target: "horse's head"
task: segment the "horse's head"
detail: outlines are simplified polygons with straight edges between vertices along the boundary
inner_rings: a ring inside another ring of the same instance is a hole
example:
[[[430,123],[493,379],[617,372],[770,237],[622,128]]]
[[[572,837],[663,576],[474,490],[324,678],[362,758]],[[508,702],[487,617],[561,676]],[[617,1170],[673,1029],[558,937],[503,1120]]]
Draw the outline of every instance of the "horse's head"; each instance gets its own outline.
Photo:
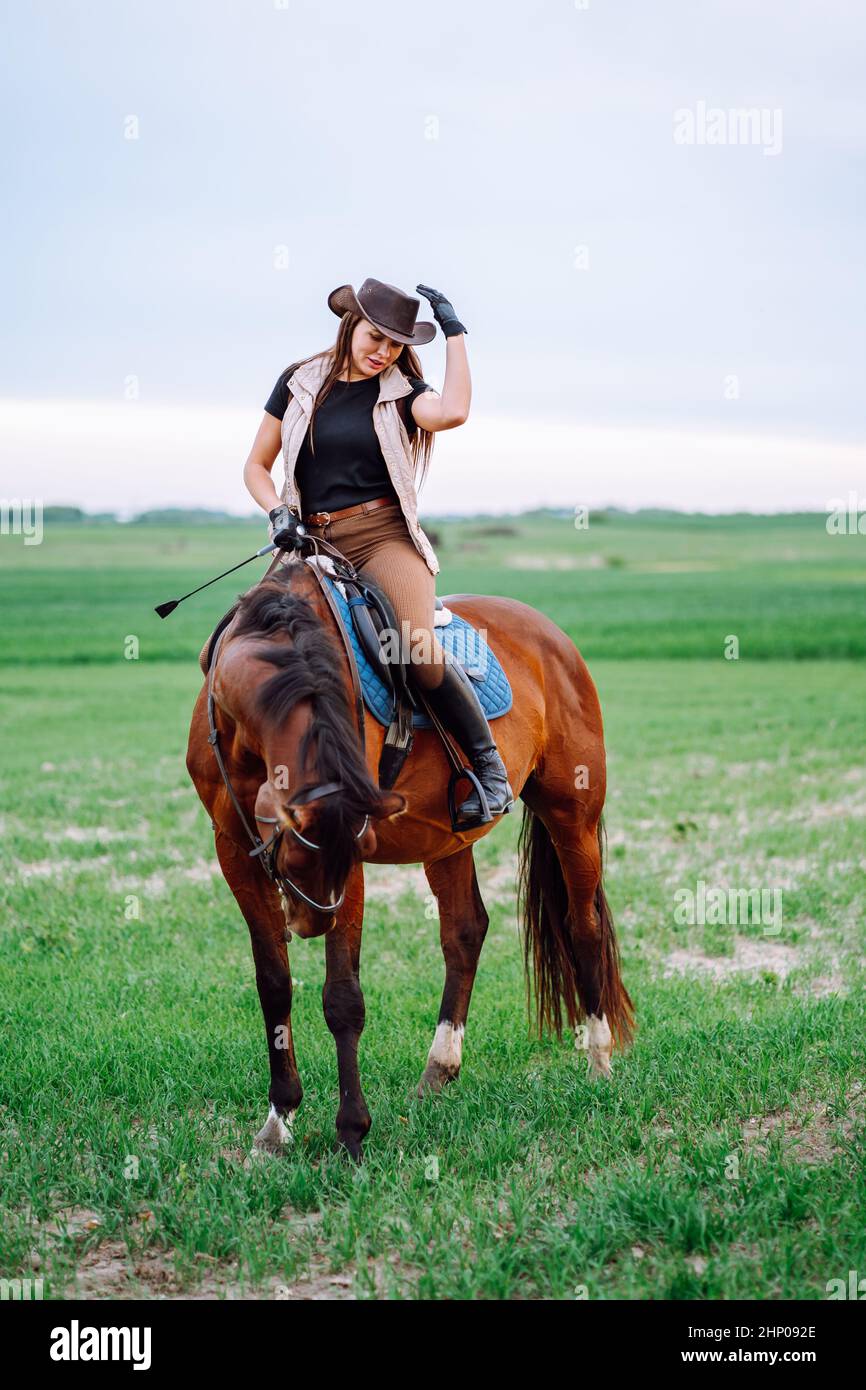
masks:
[[[372,783],[366,788],[350,778],[347,785],[338,783],[306,783],[302,791],[291,794],[282,791],[270,780],[261,786],[256,800],[255,814],[259,832],[269,849],[271,871],[284,890],[289,930],[306,939],[323,935],[335,925],[336,915],[343,898],[350,873],[356,864],[376,853],[376,823],[405,811],[406,798],[399,793],[380,790]]]
[[[233,671],[233,700],[249,741],[265,764],[267,775],[256,796],[255,813],[264,867],[284,892],[290,929],[302,937],[321,936],[333,926],[353,867],[376,852],[376,823],[404,811],[407,802],[401,794],[380,789],[370,773],[351,713],[347,687],[350,680],[315,580],[300,566],[290,565],[286,574],[266,580],[242,599],[233,635],[255,639],[240,650],[239,664]]]

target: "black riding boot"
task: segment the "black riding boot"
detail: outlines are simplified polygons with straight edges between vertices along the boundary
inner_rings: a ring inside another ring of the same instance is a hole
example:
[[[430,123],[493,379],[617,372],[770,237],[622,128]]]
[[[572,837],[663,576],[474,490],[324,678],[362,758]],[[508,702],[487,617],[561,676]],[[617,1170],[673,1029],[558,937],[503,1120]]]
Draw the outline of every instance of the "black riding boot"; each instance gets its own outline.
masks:
[[[470,680],[446,653],[445,674],[442,683],[435,689],[425,689],[423,693],[435,713],[449,732],[453,734],[470,763],[487,797],[490,814],[486,813],[476,790],[457,808],[460,820],[478,818],[482,824],[511,809],[515,796],[507,778],[507,770],[496,747],[489,724]]]

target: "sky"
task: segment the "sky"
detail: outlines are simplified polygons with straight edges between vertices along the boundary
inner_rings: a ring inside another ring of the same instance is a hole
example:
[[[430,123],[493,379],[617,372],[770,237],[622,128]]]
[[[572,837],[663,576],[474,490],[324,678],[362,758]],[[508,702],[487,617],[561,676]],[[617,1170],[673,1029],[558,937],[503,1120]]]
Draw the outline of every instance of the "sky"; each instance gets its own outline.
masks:
[[[467,326],[474,399],[467,424],[437,437],[421,515],[548,505],[670,506],[709,511],[824,509],[831,498],[866,489],[863,371],[866,304],[863,276],[866,10],[853,2],[560,0],[420,6],[298,0],[48,0],[7,9],[0,66],[5,312],[0,364],[0,494],[121,512],[175,504],[253,511],[240,475],[270,389],[286,364],[332,343],[337,322],[325,303],[331,288],[373,276],[412,292],[420,281],[444,291]],[[441,388],[445,354],[441,335],[420,353],[426,380]]]

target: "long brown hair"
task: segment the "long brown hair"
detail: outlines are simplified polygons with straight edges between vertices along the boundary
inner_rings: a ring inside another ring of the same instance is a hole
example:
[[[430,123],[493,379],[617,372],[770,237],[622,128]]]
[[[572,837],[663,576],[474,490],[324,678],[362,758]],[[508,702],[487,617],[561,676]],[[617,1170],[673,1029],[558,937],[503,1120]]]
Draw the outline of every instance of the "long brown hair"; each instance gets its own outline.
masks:
[[[311,452],[315,453],[313,432],[316,412],[331,391],[333,384],[344,371],[349,374],[352,362],[351,349],[352,338],[355,328],[362,318],[359,314],[348,312],[342,316],[334,345],[293,364],[285,370],[288,375],[305,363],[322,358],[333,358],[314,400],[310,423],[310,436]],[[434,437],[434,433],[418,426],[410,440],[410,452],[413,462],[416,491],[420,491],[427,474]],[[422,366],[416,353],[410,345],[406,344],[392,365],[396,365],[406,376],[424,380]]]

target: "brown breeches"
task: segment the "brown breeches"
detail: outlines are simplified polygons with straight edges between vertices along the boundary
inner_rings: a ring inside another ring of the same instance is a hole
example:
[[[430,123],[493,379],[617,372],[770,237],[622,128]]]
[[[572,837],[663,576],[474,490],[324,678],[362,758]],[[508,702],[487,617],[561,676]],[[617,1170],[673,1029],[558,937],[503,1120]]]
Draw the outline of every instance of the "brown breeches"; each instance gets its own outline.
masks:
[[[426,690],[438,687],[444,674],[442,649],[433,629],[435,605],[435,578],[412,541],[402,509],[396,501],[392,506],[383,506],[371,512],[337,520],[324,525],[305,525],[310,533],[331,543],[344,554],[358,570],[362,570],[389,596],[399,625],[392,642],[399,644],[403,659],[411,661],[413,679]]]

